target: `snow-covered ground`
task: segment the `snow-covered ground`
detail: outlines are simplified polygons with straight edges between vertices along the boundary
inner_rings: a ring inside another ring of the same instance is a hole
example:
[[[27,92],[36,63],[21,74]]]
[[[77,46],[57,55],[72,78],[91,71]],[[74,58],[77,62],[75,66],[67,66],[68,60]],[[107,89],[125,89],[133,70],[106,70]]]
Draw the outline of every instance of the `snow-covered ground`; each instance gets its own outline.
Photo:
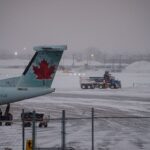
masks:
[[[91,117],[91,108],[95,107],[95,116],[104,116],[108,117],[113,116],[119,117],[136,116],[141,116],[150,117],[150,73],[148,70],[150,65],[145,65],[140,68],[138,63],[131,66],[129,66],[121,73],[113,73],[114,76],[122,82],[122,89],[105,89],[83,90],[80,87],[79,80],[79,76],[59,71],[57,73],[52,86],[56,88],[56,93],[51,94],[23,101],[12,104],[11,110],[16,119],[20,118],[20,114],[22,110],[29,111],[35,110],[38,112],[43,112],[50,115],[53,118],[61,117],[61,111],[65,108],[67,117]],[[115,118],[111,119],[95,119],[95,149],[102,150],[138,150],[142,149],[146,150],[150,150],[150,118],[136,119],[126,118],[124,119]],[[66,140],[67,146],[80,150],[91,149],[91,120],[83,120],[68,120],[66,126]],[[50,121],[48,127],[49,128],[37,128],[36,143],[38,147],[46,147],[61,146],[61,121]],[[20,122],[16,122],[10,127],[0,126],[0,150],[4,149],[4,147],[10,147],[14,150],[20,150],[21,148],[22,131]],[[21,74],[24,69],[18,68],[19,69],[12,68],[11,69],[0,68],[0,76],[1,78],[13,76]],[[89,75],[102,76],[105,70],[89,71],[84,70],[84,72],[88,77]],[[32,132],[31,128],[26,128],[26,139],[32,138]],[[144,71],[136,72],[138,71],[130,71],[132,67],[137,70],[143,69],[144,66],[147,66]],[[4,109],[5,105],[1,107]]]

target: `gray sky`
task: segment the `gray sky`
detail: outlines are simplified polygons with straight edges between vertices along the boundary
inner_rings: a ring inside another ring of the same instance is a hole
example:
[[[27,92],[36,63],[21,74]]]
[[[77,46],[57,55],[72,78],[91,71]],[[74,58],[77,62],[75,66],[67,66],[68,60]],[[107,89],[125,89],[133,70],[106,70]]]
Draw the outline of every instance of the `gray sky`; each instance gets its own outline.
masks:
[[[30,48],[37,45],[63,44],[67,44],[69,50],[78,51],[84,50],[89,47],[96,47],[102,50],[109,50],[113,52],[117,50],[122,51],[131,50],[138,51],[143,51],[145,50],[150,51],[150,0],[0,0],[0,48],[20,50],[20,51],[26,46],[28,51],[32,49]]]

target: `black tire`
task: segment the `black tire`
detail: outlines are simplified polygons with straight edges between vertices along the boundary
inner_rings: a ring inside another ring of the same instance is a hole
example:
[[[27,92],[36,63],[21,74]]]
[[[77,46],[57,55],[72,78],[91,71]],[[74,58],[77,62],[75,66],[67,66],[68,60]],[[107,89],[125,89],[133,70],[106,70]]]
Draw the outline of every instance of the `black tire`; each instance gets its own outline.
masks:
[[[29,121],[28,126],[29,127],[31,127],[31,123]]]
[[[24,127],[31,127],[31,123],[30,122],[26,122],[25,124],[24,122]]]
[[[81,84],[81,88],[84,89],[86,89],[87,88],[85,84]]]
[[[7,122],[6,121],[5,126],[11,126],[11,122]]]
[[[43,126],[46,128],[48,126],[47,123]]]
[[[98,87],[100,89],[104,88],[102,87],[104,86],[100,84]]]
[[[110,88],[113,89],[117,89],[117,86],[115,85],[111,85]]]
[[[42,123],[39,123],[39,127],[41,128],[42,127]]]
[[[6,121],[12,121],[13,119],[13,117],[11,113],[8,113],[5,117]],[[5,126],[11,126],[12,124],[12,122],[5,122]]]
[[[87,85],[87,89],[92,89],[92,85]]]

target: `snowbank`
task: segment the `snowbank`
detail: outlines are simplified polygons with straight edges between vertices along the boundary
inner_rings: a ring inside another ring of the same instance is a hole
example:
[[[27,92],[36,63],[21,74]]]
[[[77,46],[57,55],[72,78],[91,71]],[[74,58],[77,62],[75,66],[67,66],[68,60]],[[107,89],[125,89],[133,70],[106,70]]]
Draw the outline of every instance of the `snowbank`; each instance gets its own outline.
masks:
[[[29,61],[30,60],[22,59],[10,59],[6,60],[8,59],[2,60],[1,58],[0,63],[0,68],[3,68],[7,67],[5,68],[10,67],[24,67],[28,65]]]
[[[138,61],[140,62],[135,62],[126,67],[126,70],[125,68],[124,72],[133,73],[150,73],[150,62],[144,61]]]

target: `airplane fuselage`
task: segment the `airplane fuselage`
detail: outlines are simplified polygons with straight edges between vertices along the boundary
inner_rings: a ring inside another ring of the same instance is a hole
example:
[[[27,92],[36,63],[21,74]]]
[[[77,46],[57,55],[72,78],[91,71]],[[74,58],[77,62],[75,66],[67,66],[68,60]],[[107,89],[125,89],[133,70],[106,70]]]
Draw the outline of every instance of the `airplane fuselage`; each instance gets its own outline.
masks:
[[[9,87],[4,87],[6,88],[0,87],[0,105],[11,103],[15,102],[20,101],[23,99],[27,99],[35,97],[40,96],[47,94],[48,94],[55,91],[55,89],[42,88],[36,87],[38,88],[25,88]]]

